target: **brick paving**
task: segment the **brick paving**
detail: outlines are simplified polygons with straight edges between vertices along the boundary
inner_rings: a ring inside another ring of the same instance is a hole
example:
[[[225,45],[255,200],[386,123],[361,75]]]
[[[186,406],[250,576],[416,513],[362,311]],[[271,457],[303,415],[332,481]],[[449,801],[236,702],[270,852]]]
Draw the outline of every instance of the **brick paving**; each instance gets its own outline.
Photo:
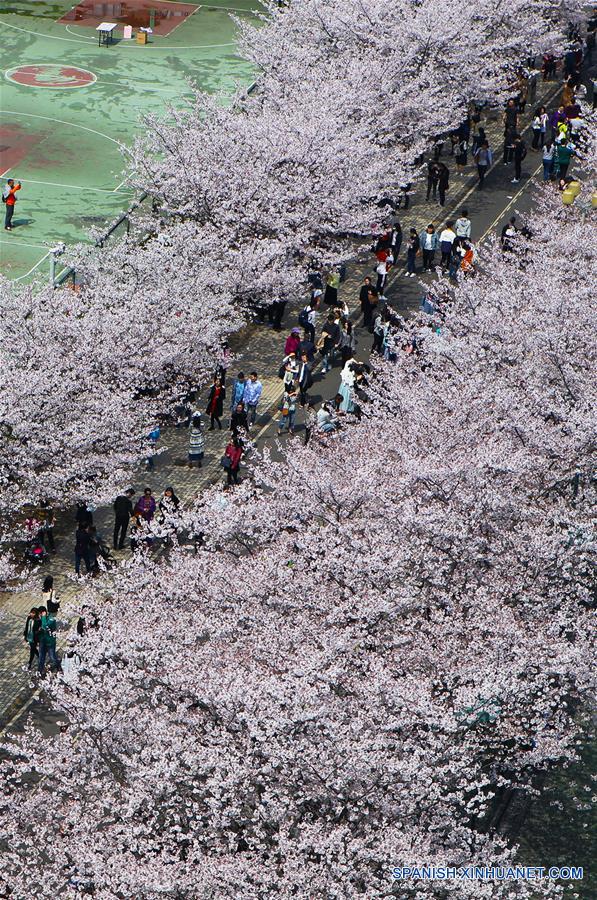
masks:
[[[74,578],[74,514],[66,510],[59,513],[56,531],[57,553],[32,576],[26,588],[14,593],[0,593],[0,726],[4,726],[30,696],[35,685],[23,667],[28,657],[28,648],[23,639],[24,622],[29,609],[41,602],[41,583],[46,574],[54,575],[56,591],[61,601],[59,647],[64,646],[68,630],[76,619],[77,596],[81,585]],[[236,358],[229,368],[227,383],[242,369],[246,375],[255,368],[263,384],[263,392],[252,437],[257,448],[275,437],[282,391],[277,372],[283,356],[284,343],[290,328],[297,324],[297,309],[288,305],[281,333],[252,323],[230,339]],[[496,197],[495,181],[512,177],[512,166],[503,174],[501,156],[503,129],[500,118],[496,115],[483,123],[494,152],[494,170],[489,173],[484,192],[475,191],[476,173],[470,162],[464,176],[456,176],[453,165],[445,209],[424,200],[424,180],[420,183],[423,196],[412,195],[410,208],[401,212],[401,222],[405,239],[412,225],[420,232],[430,221],[438,226],[459,211],[465,199],[473,225],[472,239],[475,243],[481,239],[476,221],[487,214],[487,204],[498,200],[500,216],[505,216],[502,197]],[[219,461],[230,434],[225,428],[221,431],[207,432],[204,464],[201,470],[189,469],[187,463],[188,433],[185,428],[165,430],[157,448],[167,445],[167,449],[157,457],[154,472],[139,470],[134,485],[138,494],[148,485],[158,498],[166,486],[171,485],[183,503],[190,503],[205,486],[225,479]],[[405,316],[418,308],[422,290],[421,284],[435,276],[428,275],[414,279],[403,279],[404,268],[398,264],[392,272],[386,293],[393,308]],[[357,321],[358,290],[364,276],[372,273],[373,257],[366,254],[366,261],[357,261],[348,267],[347,277],[340,287],[339,295],[349,306],[353,320]],[[313,403],[333,397],[339,384],[339,370],[338,365],[325,376],[316,371],[316,380],[310,394]],[[527,106],[524,124],[527,129],[535,106],[553,104],[559,85],[539,82],[536,100]],[[94,521],[101,536],[111,545],[113,522],[112,509],[100,508],[94,514]],[[367,360],[372,337],[365,329],[356,327],[357,358]],[[525,169],[542,163],[540,154],[528,153]],[[304,412],[299,409],[295,426],[299,439],[304,428]],[[203,412],[206,404],[205,390],[197,407]],[[115,556],[122,559],[131,553],[126,549]],[[326,308],[320,311],[318,326],[322,323]],[[443,160],[450,165],[451,158],[444,155]],[[224,407],[223,425],[228,424]],[[293,439],[285,435],[282,442]],[[531,180],[520,183],[523,188]]]

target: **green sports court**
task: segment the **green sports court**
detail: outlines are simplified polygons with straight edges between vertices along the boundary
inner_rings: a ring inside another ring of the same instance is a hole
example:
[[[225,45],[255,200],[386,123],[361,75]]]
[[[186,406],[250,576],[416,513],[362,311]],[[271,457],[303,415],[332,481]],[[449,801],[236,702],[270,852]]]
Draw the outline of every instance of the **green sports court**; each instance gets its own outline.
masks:
[[[0,92],[0,174],[22,181],[11,232],[0,231],[0,272],[11,279],[45,278],[49,270],[46,257],[49,247],[64,241],[68,246],[89,238],[91,232],[101,231],[130,205],[134,197],[126,182],[121,145],[129,146],[144,127],[142,117],[149,113],[166,113],[169,104],[182,105],[189,94],[189,80],[204,91],[231,93],[237,85],[249,85],[255,76],[249,64],[238,57],[235,42],[237,27],[234,18],[254,21],[260,6],[257,0],[211,0],[210,4],[171,2],[167,0],[132,0],[108,3],[85,0],[74,6],[72,1],[8,0],[0,8],[0,25],[4,50]],[[103,35],[95,29],[103,22],[113,26],[111,43],[99,45]],[[125,38],[125,26],[132,26],[132,38]]]

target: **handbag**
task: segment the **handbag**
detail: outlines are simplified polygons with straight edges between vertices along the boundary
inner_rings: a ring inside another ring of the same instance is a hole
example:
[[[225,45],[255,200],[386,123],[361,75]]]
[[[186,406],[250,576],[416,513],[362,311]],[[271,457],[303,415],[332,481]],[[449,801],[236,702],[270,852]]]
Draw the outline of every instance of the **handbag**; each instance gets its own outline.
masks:
[[[224,454],[221,458],[220,462],[222,467],[226,470],[231,469],[232,463],[232,461],[228,455]]]

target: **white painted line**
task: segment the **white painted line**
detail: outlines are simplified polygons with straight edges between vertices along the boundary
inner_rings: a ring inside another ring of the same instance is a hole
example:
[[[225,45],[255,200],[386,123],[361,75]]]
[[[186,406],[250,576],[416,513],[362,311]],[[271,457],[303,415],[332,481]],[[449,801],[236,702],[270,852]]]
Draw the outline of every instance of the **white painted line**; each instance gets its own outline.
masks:
[[[45,260],[52,255],[50,250],[36,262],[34,266],[25,274],[14,279],[12,279],[13,282],[17,282],[26,278],[34,272],[44,261]]]
[[[96,39],[92,37],[86,38],[85,39],[83,35],[81,35],[81,37],[88,41],[92,41],[95,45],[97,43]],[[75,33],[70,30],[70,26],[67,24],[65,26],[66,31],[70,34],[76,35],[75,34],[77,33]],[[58,19],[57,21],[58,24],[63,24],[65,23],[60,23]]]
[[[168,37],[176,31],[179,27],[187,22],[196,12],[202,8],[202,5],[197,5],[195,9],[185,18],[179,22],[169,31],[167,35],[156,35],[164,38]],[[187,5],[192,5],[190,4],[184,4]]]
[[[40,249],[45,249],[45,245],[39,245],[30,243],[22,242],[16,238],[13,240],[6,240],[0,239],[0,243],[5,244],[11,244],[14,246],[26,246],[35,248]]]
[[[479,239],[477,243],[481,243],[484,239],[493,229],[504,216],[508,210],[523,193],[525,190],[533,184],[532,179],[539,173],[542,168],[542,161],[528,178],[516,194],[507,198],[509,201]]]
[[[51,182],[34,180],[26,178],[22,180],[23,185],[34,184],[50,186],[54,186],[62,188],[71,189],[86,190],[110,194],[119,191],[119,188],[111,189],[105,189],[93,187]],[[133,194],[133,191],[127,191],[121,193]]]
[[[127,147],[117,140],[102,132],[76,123],[57,119],[54,117],[15,111],[4,110],[0,109],[0,114],[35,118],[49,121],[81,129],[105,138],[118,146],[122,150],[127,151]]]
[[[139,50],[145,50],[149,47],[152,51],[163,50],[170,52],[177,52],[181,50],[200,50],[236,46],[235,42],[184,46],[175,46],[177,45],[159,47],[153,44],[145,45],[138,45],[134,42],[125,42],[114,45],[113,50],[117,50],[122,47],[134,47]],[[34,31],[0,20],[0,26],[14,29],[23,33],[41,37],[47,39],[51,39],[84,44],[95,51],[95,48],[90,47],[88,39],[67,38]]]

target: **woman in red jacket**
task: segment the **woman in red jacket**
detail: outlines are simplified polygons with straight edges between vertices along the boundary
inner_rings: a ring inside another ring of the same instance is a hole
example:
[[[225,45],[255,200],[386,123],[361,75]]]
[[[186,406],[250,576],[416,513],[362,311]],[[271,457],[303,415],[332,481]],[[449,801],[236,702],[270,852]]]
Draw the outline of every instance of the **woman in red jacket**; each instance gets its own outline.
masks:
[[[293,353],[297,354],[301,341],[301,332],[299,328],[295,327],[291,331],[285,342],[285,357]]]
[[[228,444],[225,450],[225,456],[230,459],[230,465],[227,469],[227,485],[238,484],[238,474],[243,450],[240,442],[237,438],[233,438]]]

